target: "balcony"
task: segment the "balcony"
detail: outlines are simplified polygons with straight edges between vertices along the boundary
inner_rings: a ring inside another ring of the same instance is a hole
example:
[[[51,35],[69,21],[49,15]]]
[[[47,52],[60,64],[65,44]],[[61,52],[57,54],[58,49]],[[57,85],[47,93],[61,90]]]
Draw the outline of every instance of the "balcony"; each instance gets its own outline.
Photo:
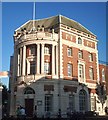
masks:
[[[27,41],[38,40],[47,40],[54,41],[58,41],[58,34],[56,33],[42,32],[38,31],[40,32],[27,34],[20,36],[20,38],[16,41],[16,45],[17,44]]]

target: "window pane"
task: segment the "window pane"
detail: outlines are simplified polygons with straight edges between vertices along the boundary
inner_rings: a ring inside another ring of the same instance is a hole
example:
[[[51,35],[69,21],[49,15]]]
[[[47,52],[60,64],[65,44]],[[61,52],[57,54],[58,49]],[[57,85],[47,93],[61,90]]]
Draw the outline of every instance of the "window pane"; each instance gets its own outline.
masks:
[[[72,56],[72,48],[68,48],[67,50],[68,54],[68,56]]]
[[[50,53],[50,49],[49,46],[45,46],[44,48],[44,52],[45,54],[49,54]]]
[[[80,90],[79,95],[79,110],[82,111],[86,111],[87,107],[86,109],[86,101],[87,103],[86,96],[86,92],[84,90]]]
[[[50,73],[50,63],[46,62],[44,64],[44,73],[46,73],[46,74]]]
[[[89,75],[90,79],[92,79],[93,81],[94,77],[93,68],[89,68]]]
[[[80,78],[84,78],[84,74],[83,65],[79,64],[79,76]]]
[[[82,44],[82,39],[80,38],[78,38],[78,44]]]
[[[93,61],[93,54],[91,53],[89,53],[89,61]]]
[[[78,55],[79,58],[83,58],[83,51],[79,50]]]
[[[75,105],[74,95],[69,95],[69,107],[71,111],[74,111],[75,107],[74,105]]]
[[[35,68],[36,68],[36,64],[33,60],[31,63],[30,61],[30,74],[35,74],[36,73]]]
[[[68,64],[67,68],[68,66],[68,76],[72,76],[72,64]]]
[[[53,96],[51,95],[45,95],[45,111],[52,111]]]
[[[36,52],[35,49],[36,51],[35,47],[36,46],[30,46],[29,53],[29,55],[35,55]]]
[[[102,72],[102,81],[105,81],[105,72],[103,67]]]

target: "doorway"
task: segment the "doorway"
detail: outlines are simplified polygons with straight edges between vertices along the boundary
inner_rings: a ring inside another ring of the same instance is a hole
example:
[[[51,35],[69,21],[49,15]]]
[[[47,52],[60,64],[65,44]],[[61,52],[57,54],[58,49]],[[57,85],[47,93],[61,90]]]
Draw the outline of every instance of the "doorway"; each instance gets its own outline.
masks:
[[[25,108],[26,116],[29,117],[33,117],[33,113],[34,103],[34,99],[25,99]]]

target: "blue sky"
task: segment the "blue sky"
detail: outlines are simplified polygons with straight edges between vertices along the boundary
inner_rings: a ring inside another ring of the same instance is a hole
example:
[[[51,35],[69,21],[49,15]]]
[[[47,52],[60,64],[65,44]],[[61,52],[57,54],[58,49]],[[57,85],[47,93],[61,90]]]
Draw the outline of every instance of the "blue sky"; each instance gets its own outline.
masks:
[[[106,3],[102,2],[59,2],[50,2],[52,3],[46,2],[40,2],[36,3],[36,19],[46,18],[60,14],[61,14],[74,20],[78,22],[84,26],[92,32],[97,35],[97,39],[99,40],[98,44],[99,56],[99,60],[104,61],[106,61]],[[2,70],[5,71],[9,70],[10,64],[10,57],[13,53],[13,49],[14,45],[13,40],[13,34],[15,29],[16,29],[29,20],[33,18],[33,3],[31,2],[3,2],[2,5]],[[6,78],[7,79],[2,79],[2,82],[7,85],[8,83],[8,79]]]

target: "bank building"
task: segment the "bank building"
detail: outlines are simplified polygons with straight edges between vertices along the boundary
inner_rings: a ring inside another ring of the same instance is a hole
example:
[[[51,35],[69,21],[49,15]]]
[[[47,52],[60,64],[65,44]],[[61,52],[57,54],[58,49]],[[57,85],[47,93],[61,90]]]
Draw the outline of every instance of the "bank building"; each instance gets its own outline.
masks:
[[[58,15],[47,18],[36,20],[30,20],[15,30],[14,35],[14,53],[11,57],[10,64],[10,69],[11,73],[9,85],[10,93],[10,115],[15,115],[17,107],[20,105],[24,107],[26,111],[26,115],[29,117],[33,116],[34,111],[36,111],[38,116],[40,117],[46,114],[46,112],[50,112],[51,116],[55,116],[60,109],[62,114],[66,113],[68,108],[72,111],[82,112],[89,111],[95,111],[101,114],[102,112],[102,105],[98,101],[98,97],[96,93],[96,86],[99,81],[99,70],[98,55],[97,42],[98,44],[97,36],[91,32],[81,24],[73,20],[61,15]]]

